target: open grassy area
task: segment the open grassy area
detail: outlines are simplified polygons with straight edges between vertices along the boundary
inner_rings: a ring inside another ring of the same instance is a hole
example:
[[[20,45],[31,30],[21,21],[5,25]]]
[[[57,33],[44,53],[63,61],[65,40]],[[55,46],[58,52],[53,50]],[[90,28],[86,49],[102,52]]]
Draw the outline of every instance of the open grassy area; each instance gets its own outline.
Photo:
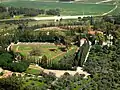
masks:
[[[90,3],[94,3],[102,1],[105,1],[103,0],[76,0],[73,2],[79,2]],[[2,2],[15,1],[42,1],[44,0],[3,0],[2,1]],[[61,0],[45,0],[43,1],[45,2],[59,2]],[[115,1],[117,0],[113,0],[111,1]]]
[[[53,9],[57,8],[61,10],[61,15],[83,15],[83,13],[86,15],[90,14],[91,15],[100,15],[111,10],[113,8],[114,8],[115,5],[111,5],[99,4],[87,4],[83,3],[85,4],[79,3],[70,3],[54,2],[48,2],[32,1],[12,1],[8,2],[4,2],[0,4],[3,4],[7,6],[21,7],[32,8],[47,9]]]
[[[41,71],[39,69],[29,68],[25,71],[25,73],[30,74],[39,75]]]
[[[71,55],[74,54],[77,49],[77,46],[73,46],[68,52],[57,57],[53,59],[54,62],[52,63],[57,63],[59,60],[65,56]]]
[[[95,3],[103,1],[106,1],[104,0],[80,0],[80,2],[89,3]],[[112,0],[114,2],[117,0]],[[108,3],[109,3],[109,2],[108,1]]]
[[[23,55],[26,56],[30,54],[30,50],[31,51],[34,49],[39,49],[41,53],[42,57],[44,55],[48,56],[46,57],[49,58],[49,59],[58,54],[59,54],[63,52],[59,49],[57,48],[59,47],[53,44],[20,44],[18,45],[14,45],[13,47],[13,51],[19,52]],[[56,51],[51,51],[49,50],[53,48],[54,49],[56,49]]]
[[[120,13],[120,0],[119,1],[117,5],[118,5],[118,8],[111,13],[113,15],[119,15]]]
[[[59,48],[62,46],[57,46],[53,44],[18,44],[20,45],[15,45],[12,47],[14,52],[19,52],[23,55],[26,56],[30,56],[30,52],[34,49],[32,48],[37,48],[37,51],[39,48],[41,55],[41,56],[46,55],[48,59],[54,60],[55,62],[59,61],[62,57],[69,54],[74,53],[77,48],[77,46],[72,46],[67,52],[63,51],[62,52]],[[40,56],[33,56],[35,57],[31,56],[31,58],[40,58]],[[55,49],[55,51],[51,51],[50,49]]]

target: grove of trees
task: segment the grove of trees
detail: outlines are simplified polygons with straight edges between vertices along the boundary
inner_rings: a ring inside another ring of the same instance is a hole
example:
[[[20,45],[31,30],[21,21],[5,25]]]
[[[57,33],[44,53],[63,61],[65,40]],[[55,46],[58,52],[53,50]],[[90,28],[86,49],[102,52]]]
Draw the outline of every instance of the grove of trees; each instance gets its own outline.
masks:
[[[26,70],[28,68],[29,64],[30,63],[26,62],[26,60],[20,60],[16,61],[14,55],[14,53],[8,52],[4,51],[6,52],[1,52],[0,50],[0,67],[4,68],[2,69],[6,69],[16,72],[22,72]]]
[[[60,15],[60,10],[58,9],[50,9],[48,10],[40,9],[26,8],[21,8],[23,7],[18,8],[12,7],[8,7],[1,5],[0,6],[0,19],[12,18],[13,17],[19,15],[21,15],[33,17],[34,16],[46,14],[47,15]]]

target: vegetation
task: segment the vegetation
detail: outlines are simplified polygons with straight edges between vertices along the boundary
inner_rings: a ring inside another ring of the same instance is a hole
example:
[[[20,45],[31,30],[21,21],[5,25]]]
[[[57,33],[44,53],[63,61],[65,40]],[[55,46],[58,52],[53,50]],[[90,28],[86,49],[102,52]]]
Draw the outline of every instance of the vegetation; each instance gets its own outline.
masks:
[[[20,90],[20,89],[22,85],[22,79],[23,78],[14,76],[12,77],[0,79],[0,89],[3,90]]]
[[[120,15],[115,16],[93,17],[79,18],[76,20],[62,20],[57,22],[49,21],[43,21],[25,20],[27,21],[22,20],[14,21],[1,21],[0,28],[0,67],[9,70],[13,72],[23,72],[26,74],[23,76],[13,74],[12,76],[0,79],[0,90],[48,90],[46,89],[55,90],[120,90],[120,59],[119,61],[120,55]],[[32,63],[33,63],[43,67],[46,69],[72,70],[78,66],[83,66],[82,68],[90,74],[87,78],[83,77],[86,75],[82,74],[82,75],[77,73],[73,76],[68,73],[66,73],[60,77],[56,77],[54,73],[45,73],[37,68],[27,68]],[[80,47],[81,42],[80,41],[81,39],[85,39],[92,42],[92,47],[89,56],[83,67],[84,60],[89,47],[88,43],[85,43]],[[112,42],[112,45],[102,45],[103,42]],[[93,34],[90,34],[89,31],[93,31]],[[111,34],[114,38],[109,37]],[[12,42],[16,45],[10,44]],[[44,43],[39,45],[40,42]],[[31,42],[35,42],[32,45]],[[36,8],[32,10],[37,10]],[[49,27],[52,26],[52,30],[51,27]]]
[[[41,71],[38,69],[28,68],[25,72],[25,73],[30,74],[36,75],[40,75]]]
[[[29,64],[27,62],[23,61],[15,62],[14,55],[10,53],[6,52],[2,52],[0,55],[0,67],[3,67],[1,68],[6,69],[17,72],[22,72],[26,70],[28,68]]]
[[[8,6],[19,7],[17,8],[22,7],[27,8],[44,9],[42,10],[49,9],[53,9],[53,10],[57,9],[58,11],[58,8],[61,12],[60,15],[84,15],[82,14],[89,15],[102,15],[102,14],[107,12],[114,8],[114,5],[110,4],[109,5],[105,4],[93,4],[95,3],[91,4],[86,4],[75,2],[77,3],[70,3],[54,2],[46,2],[32,1],[34,2],[28,1],[11,1],[9,2],[3,2],[2,5]]]
[[[12,18],[19,19],[19,18],[24,16],[25,17],[29,17],[27,16],[31,17],[39,15],[44,15],[42,14],[51,15],[59,15],[60,14],[60,10],[58,9],[51,9],[47,10],[41,9],[40,11],[40,9],[26,8],[18,7],[20,8],[10,7],[12,6],[8,7],[7,7],[3,5],[1,5],[0,7],[0,11],[1,15],[0,13],[0,19],[5,19]]]

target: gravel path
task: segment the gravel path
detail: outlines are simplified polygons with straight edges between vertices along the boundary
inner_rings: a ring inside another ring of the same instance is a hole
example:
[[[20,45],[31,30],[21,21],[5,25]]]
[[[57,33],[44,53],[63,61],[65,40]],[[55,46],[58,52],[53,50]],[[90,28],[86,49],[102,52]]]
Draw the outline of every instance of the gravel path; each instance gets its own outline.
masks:
[[[67,72],[71,75],[75,75],[76,73],[83,74],[86,76],[83,78],[87,78],[88,75],[91,75],[85,71],[82,70],[82,67],[77,67],[77,70],[76,71],[66,70],[54,70],[41,68],[40,66],[31,65],[28,67],[38,69],[43,71],[44,72],[48,74],[51,72],[55,74],[57,76],[55,77],[60,77],[62,75],[66,72]]]

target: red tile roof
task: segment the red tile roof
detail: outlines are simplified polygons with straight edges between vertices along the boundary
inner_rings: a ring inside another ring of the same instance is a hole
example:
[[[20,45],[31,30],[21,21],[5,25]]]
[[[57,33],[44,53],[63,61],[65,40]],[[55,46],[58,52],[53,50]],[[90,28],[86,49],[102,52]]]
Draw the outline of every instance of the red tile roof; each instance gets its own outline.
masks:
[[[95,35],[96,33],[100,33],[103,34],[103,32],[99,31],[94,31],[90,30],[89,29],[88,34]]]

